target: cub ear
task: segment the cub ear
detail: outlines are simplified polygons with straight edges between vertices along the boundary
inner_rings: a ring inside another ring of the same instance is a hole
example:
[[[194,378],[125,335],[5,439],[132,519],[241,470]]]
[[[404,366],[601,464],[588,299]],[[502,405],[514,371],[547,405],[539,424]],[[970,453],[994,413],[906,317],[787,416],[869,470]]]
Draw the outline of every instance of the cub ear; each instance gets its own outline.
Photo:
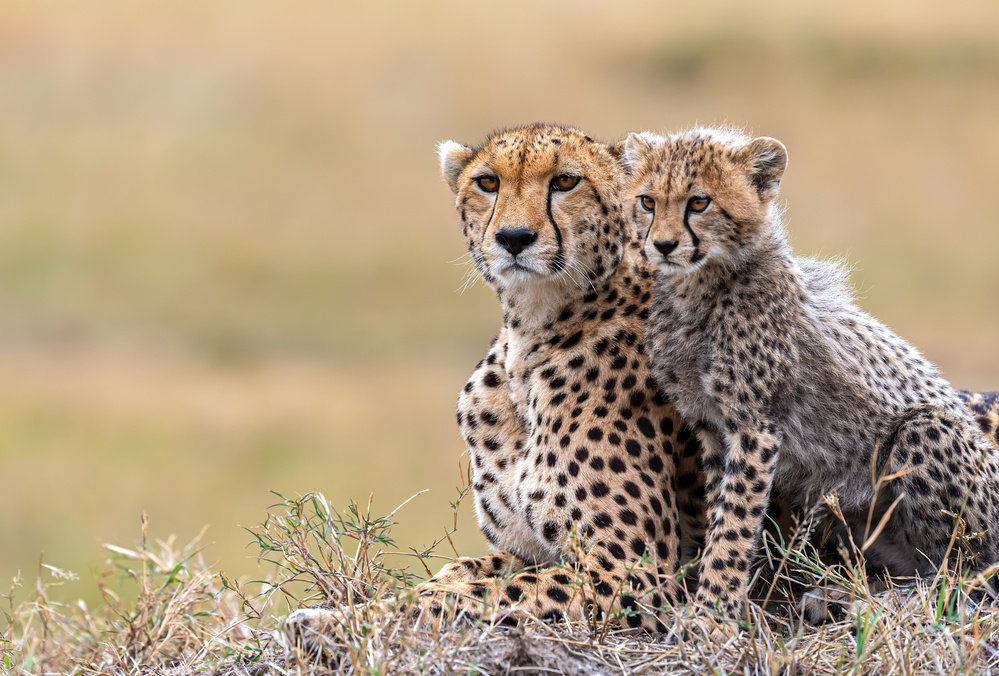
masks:
[[[616,144],[615,148],[618,152],[618,158],[624,169],[630,173],[637,167],[643,157],[651,151],[653,146],[661,138],[649,132],[631,132],[624,141]]]
[[[457,195],[459,177],[473,155],[473,149],[451,140],[438,143],[437,150],[443,176],[453,192]]]
[[[739,151],[739,158],[746,166],[751,175],[751,180],[761,199],[766,200],[774,199],[779,191],[780,182],[787,165],[788,158],[785,146],[778,140],[767,137],[761,137],[753,140]]]

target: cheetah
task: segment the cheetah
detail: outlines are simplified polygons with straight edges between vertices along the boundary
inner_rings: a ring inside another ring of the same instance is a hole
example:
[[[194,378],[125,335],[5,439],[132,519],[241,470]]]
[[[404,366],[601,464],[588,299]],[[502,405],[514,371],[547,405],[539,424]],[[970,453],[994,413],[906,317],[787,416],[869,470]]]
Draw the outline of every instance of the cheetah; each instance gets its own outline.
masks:
[[[628,627],[664,632],[668,609],[683,601],[676,579],[680,554],[679,515],[674,486],[681,457],[696,457],[697,444],[655,382],[644,348],[644,329],[651,299],[652,275],[623,207],[624,173],[614,149],[568,126],[537,124],[496,133],[475,149],[449,140],[438,147],[443,176],[452,191],[471,260],[480,276],[496,292],[504,313],[501,329],[458,397],[457,420],[470,456],[475,506],[481,532],[496,552],[486,558],[453,560],[419,589],[417,613],[436,618],[493,616],[501,612],[551,619],[619,619]],[[289,624],[320,633],[337,618],[334,611],[311,609],[294,613]]]
[[[749,571],[768,498],[773,488],[803,508],[834,492],[856,543],[864,543],[873,525],[887,526],[864,553],[868,566],[891,575],[928,575],[959,552],[980,571],[997,562],[999,457],[966,407],[966,402],[986,430],[994,419],[995,395],[958,394],[916,349],[855,305],[842,266],[792,255],[776,200],[788,157],[782,143],[770,138],[750,139],[736,131],[700,129],[674,135],[630,134],[621,157],[630,175],[629,209],[643,240],[643,250],[656,269],[654,297],[648,328],[648,348],[657,381],[700,440],[706,489],[707,533],[696,596],[697,604],[737,618],[744,604]],[[962,528],[974,537],[951,537]]]
[[[459,395],[457,419],[472,460],[474,498],[481,531],[496,552],[490,556],[452,561],[420,589],[418,615],[443,619],[461,612],[472,618],[513,607],[543,618],[595,616],[618,611],[630,626],[661,629],[668,603],[683,601],[684,590],[674,588],[678,518],[685,564],[703,545],[703,479],[698,442],[653,382],[642,344],[652,291],[652,271],[629,220],[622,221],[622,175],[611,163],[622,147],[607,147],[572,129],[538,125],[496,134],[475,150],[452,142],[440,145],[441,170],[456,196],[456,205],[473,264],[497,293],[504,310],[503,328]],[[285,623],[288,633],[307,647],[344,621],[342,612],[312,607],[294,612]],[[967,395],[982,423],[997,427],[999,400],[994,395]],[[573,543],[570,534],[586,535],[593,544],[592,555]],[[646,539],[656,547],[647,555],[656,565],[640,567]]]

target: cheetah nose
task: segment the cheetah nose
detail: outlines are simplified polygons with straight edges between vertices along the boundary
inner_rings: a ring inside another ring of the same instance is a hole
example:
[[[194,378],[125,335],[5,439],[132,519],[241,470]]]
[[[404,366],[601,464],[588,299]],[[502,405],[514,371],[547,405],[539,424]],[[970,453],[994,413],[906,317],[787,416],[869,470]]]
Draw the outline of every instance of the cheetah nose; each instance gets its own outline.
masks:
[[[536,234],[527,229],[518,229],[512,230],[502,229],[496,233],[496,239],[499,244],[511,254],[516,256],[537,239]]]
[[[653,242],[654,247],[665,256],[669,255],[673,251],[678,247],[678,240],[659,240]]]

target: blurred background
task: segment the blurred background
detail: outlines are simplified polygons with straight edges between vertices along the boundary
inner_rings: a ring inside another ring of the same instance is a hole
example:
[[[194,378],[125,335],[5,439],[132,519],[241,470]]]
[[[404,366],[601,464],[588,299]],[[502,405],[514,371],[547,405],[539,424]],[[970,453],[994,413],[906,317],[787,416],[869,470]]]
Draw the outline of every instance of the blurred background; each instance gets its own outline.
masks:
[[[374,511],[384,514],[420,489],[431,489],[398,512],[395,535],[402,549],[430,543],[449,526],[464,449],[452,416],[457,392],[500,324],[498,304],[481,282],[461,293],[465,251],[448,189],[439,176],[434,144],[448,138],[475,144],[494,128],[542,120],[570,122],[610,142],[633,130],[727,123],[780,138],[791,154],[783,189],[794,246],[800,254],[848,255],[863,306],[917,345],[960,387],[999,390],[999,5],[993,2],[699,2],[269,3],[251,1],[23,2],[4,3],[0,29],[0,593],[19,569],[32,581],[40,556],[83,577],[63,590],[67,596],[96,596],[89,570],[103,563],[102,541],[132,546],[140,540],[140,514],[148,511],[151,537],[190,539],[209,523],[207,556],[231,575],[259,575],[241,527],[261,522],[276,490],[291,495],[320,489],[336,506],[374,494]],[[463,555],[485,552],[469,502],[464,507],[455,540]]]

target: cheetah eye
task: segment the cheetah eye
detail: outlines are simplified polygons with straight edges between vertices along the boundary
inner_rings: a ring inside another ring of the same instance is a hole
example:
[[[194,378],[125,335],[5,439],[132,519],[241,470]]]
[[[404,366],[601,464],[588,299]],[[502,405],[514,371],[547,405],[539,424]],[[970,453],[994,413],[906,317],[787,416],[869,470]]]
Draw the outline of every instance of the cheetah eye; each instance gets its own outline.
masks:
[[[479,188],[485,192],[490,193],[498,192],[500,180],[497,177],[485,175],[487,176],[481,176],[476,179],[476,182]]]
[[[561,191],[568,191],[573,189],[580,182],[580,176],[560,175],[554,178],[553,183],[556,190]]]
[[[654,199],[645,195],[639,196],[639,203],[642,209],[647,212],[650,213],[654,212],[656,203]]]
[[[688,201],[688,206],[691,211],[695,213],[702,213],[707,209],[711,202],[710,198],[704,197],[693,197]]]

